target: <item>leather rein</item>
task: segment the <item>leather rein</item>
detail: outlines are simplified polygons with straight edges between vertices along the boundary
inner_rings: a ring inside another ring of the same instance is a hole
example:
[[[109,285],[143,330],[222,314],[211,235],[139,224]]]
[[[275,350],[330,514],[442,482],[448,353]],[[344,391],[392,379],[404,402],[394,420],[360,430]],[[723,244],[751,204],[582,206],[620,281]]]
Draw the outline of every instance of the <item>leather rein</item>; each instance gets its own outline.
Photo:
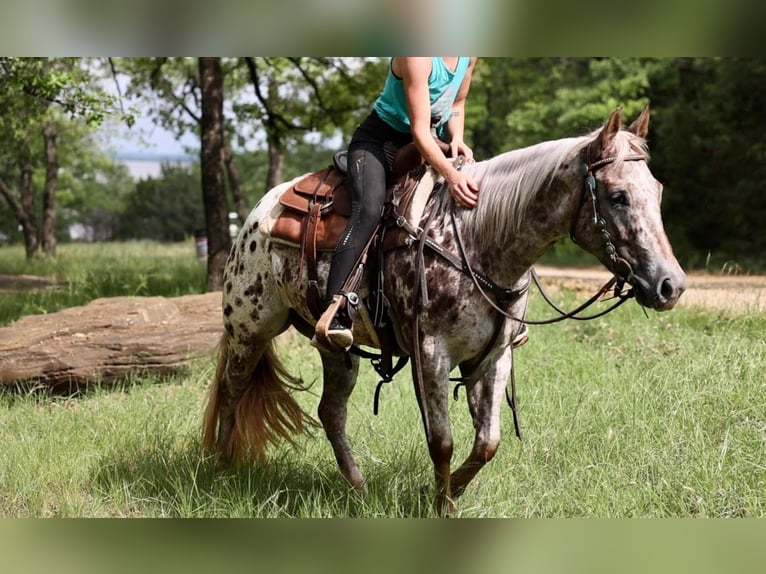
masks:
[[[525,325],[542,325],[555,323],[568,319],[585,321],[600,317],[612,311],[634,296],[633,289],[623,293],[624,284],[632,278],[633,274],[630,264],[618,255],[601,212],[596,190],[595,170],[616,161],[616,157],[604,158],[591,163],[584,154],[581,169],[584,180],[577,206],[573,214],[570,229],[570,237],[576,244],[575,231],[586,198],[590,197],[593,208],[593,221],[601,237],[613,275],[591,298],[571,311],[565,311],[556,305],[544,290],[537,274],[532,267],[527,274],[527,280],[515,288],[503,288],[483,273],[473,269],[466,255],[463,240],[456,218],[454,200],[450,201],[450,215],[459,255],[453,253],[428,237],[427,231],[439,209],[433,209],[423,228],[413,226],[402,216],[395,214],[395,225],[404,229],[408,234],[407,244],[411,247],[416,244],[420,273],[416,273],[415,294],[420,293],[422,306],[428,303],[423,263],[423,252],[425,247],[447,261],[455,268],[468,275],[483,298],[497,313],[493,335],[481,354],[469,362],[461,365],[461,377],[450,379],[458,383],[453,393],[456,399],[459,387],[470,381],[497,341],[507,318]],[[547,304],[559,314],[545,320],[530,320],[513,316],[506,310],[528,291],[530,283],[534,282]],[[415,387],[421,406],[426,435],[430,438],[419,353],[415,351],[412,356],[416,383]],[[579,315],[598,300],[613,287],[617,301],[601,312],[586,316]],[[515,430],[518,438],[522,439],[517,407],[514,370],[512,366],[511,377],[511,394],[506,388],[506,398],[513,414]],[[390,382],[393,373],[379,382],[375,392],[374,411],[377,415],[379,394],[383,384]],[[419,330],[416,311],[413,325],[414,349],[419,348]],[[623,157],[627,161],[646,160],[642,155],[634,154]],[[459,157],[455,164],[456,169],[461,169],[465,158]],[[627,272],[623,274],[617,272],[618,265],[624,267]],[[402,367],[402,362],[394,371]]]
[[[508,289],[499,286],[482,272],[473,269],[466,255],[462,235],[457,224],[455,212],[455,203],[451,201],[450,216],[459,252],[459,256],[445,249],[441,245],[429,238],[423,229],[411,227],[402,216],[396,219],[396,224],[408,232],[412,242],[418,242],[449,262],[452,266],[471,277],[477,289],[490,306],[498,313],[506,318],[528,325],[543,325],[556,323],[568,319],[584,321],[598,318],[605,315],[623,304],[634,295],[632,288],[623,294],[623,287],[633,276],[632,268],[626,260],[619,256],[600,210],[600,203],[596,194],[596,182],[594,172],[600,168],[614,162],[618,158],[614,157],[604,158],[591,163],[584,156],[581,168],[584,182],[570,226],[570,238],[576,243],[575,231],[580,214],[587,198],[590,198],[593,209],[592,223],[599,233],[607,256],[611,262],[610,269],[613,275],[591,298],[571,311],[565,311],[555,304],[545,291],[536,272],[530,268],[528,279],[521,287]],[[510,315],[503,307],[516,300],[528,290],[530,282],[534,282],[546,302],[558,315],[548,319],[538,320],[531,320]],[[594,304],[614,286],[613,297],[618,300],[609,307],[595,314],[581,317],[581,313]],[[623,161],[632,161],[645,160],[639,153],[624,156]],[[619,265],[627,271],[621,274],[618,270]],[[462,162],[455,165],[458,170],[462,168]]]

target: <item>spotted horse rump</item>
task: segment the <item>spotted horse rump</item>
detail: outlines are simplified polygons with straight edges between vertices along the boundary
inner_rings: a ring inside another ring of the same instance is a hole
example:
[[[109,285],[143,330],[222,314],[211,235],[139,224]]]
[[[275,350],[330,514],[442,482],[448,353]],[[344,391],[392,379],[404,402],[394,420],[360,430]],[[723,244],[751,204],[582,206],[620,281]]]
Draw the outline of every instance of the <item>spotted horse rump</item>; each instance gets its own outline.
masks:
[[[526,310],[526,296],[504,301],[487,297],[480,278],[490,278],[509,292],[519,292],[532,266],[548,246],[569,234],[578,246],[596,256],[620,281],[629,284],[639,305],[661,311],[673,308],[684,290],[686,280],[667,239],[660,213],[662,187],[649,170],[646,137],[649,120],[648,107],[625,129],[618,107],[599,130],[586,135],[547,141],[463,167],[480,187],[479,205],[472,211],[455,206],[448,193],[432,194],[416,227],[429,228],[425,239],[384,254],[381,267],[386,279],[383,290],[399,348],[412,358],[412,371],[428,449],[435,471],[437,509],[447,512],[483,466],[492,459],[501,441],[500,412],[513,362],[512,342]],[[263,462],[269,445],[276,446],[317,423],[300,408],[293,395],[302,385],[281,363],[273,345],[274,338],[292,325],[310,338],[315,322],[307,301],[307,271],[301,260],[301,246],[272,237],[270,230],[283,207],[278,200],[298,179],[272,188],[251,211],[231,251],[224,274],[223,307],[224,330],[218,364],[206,410],[203,434],[205,448],[223,463]],[[347,403],[355,385],[360,361],[357,355],[320,351],[323,373],[318,415],[343,476],[354,488],[363,489],[365,482],[346,436]],[[471,451],[461,465],[452,470],[453,441],[449,421],[450,373],[457,368],[463,374],[475,435]],[[332,252],[317,252],[317,286],[323,294]],[[361,345],[375,345],[366,332],[355,325],[354,339]],[[360,297],[366,296],[366,277],[359,288]],[[427,241],[445,254],[423,247]],[[459,256],[463,268],[451,261]]]

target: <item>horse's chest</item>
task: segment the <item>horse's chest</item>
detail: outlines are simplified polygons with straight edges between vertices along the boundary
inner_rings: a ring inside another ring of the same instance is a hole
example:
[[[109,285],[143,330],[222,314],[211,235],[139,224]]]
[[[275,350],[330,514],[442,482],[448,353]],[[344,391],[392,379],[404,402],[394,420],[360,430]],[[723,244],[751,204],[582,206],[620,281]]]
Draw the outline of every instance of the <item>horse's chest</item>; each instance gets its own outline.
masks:
[[[416,266],[414,254],[388,258],[386,266],[386,295],[389,302],[390,311],[401,334],[409,344],[411,331],[416,318],[422,335],[444,337],[469,352],[492,333],[493,323],[485,305],[477,299],[473,285],[463,273],[433,255],[425,255],[423,268]]]

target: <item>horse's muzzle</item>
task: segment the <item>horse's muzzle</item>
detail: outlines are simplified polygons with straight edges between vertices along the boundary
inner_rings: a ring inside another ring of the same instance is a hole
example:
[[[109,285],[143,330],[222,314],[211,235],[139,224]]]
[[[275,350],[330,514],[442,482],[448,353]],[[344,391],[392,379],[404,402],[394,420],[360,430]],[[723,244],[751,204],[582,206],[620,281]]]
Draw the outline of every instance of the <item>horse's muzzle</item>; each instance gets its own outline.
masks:
[[[686,275],[680,270],[676,273],[667,273],[662,275],[657,279],[650,281],[644,281],[639,278],[634,282],[634,286],[636,299],[640,305],[659,311],[665,311],[673,308],[686,288]]]

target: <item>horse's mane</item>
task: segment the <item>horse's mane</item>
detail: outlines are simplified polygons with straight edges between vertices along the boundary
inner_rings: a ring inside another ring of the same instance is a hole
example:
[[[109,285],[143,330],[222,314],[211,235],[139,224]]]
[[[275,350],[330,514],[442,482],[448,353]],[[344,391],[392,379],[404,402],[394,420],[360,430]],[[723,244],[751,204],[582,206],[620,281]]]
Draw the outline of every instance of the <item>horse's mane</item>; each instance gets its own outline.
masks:
[[[528,206],[538,192],[546,185],[550,183],[560,166],[578,155],[582,149],[589,145],[598,137],[600,129],[585,136],[552,140],[504,153],[487,160],[468,165],[463,169],[478,183],[480,199],[475,209],[462,211],[462,218],[466,226],[466,231],[481,243],[492,244],[505,243],[510,236],[519,232]],[[644,140],[627,131],[620,131],[613,141],[615,161],[616,166],[628,154],[639,153],[648,159],[648,151]]]

